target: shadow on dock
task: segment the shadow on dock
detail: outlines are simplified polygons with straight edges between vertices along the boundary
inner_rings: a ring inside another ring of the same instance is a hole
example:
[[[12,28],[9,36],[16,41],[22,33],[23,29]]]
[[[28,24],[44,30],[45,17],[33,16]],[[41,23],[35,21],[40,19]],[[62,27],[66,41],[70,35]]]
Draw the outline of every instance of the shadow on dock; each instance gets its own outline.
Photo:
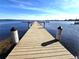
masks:
[[[41,46],[47,46],[56,42],[58,42],[58,40],[54,39],[55,40],[48,41],[41,44]]]

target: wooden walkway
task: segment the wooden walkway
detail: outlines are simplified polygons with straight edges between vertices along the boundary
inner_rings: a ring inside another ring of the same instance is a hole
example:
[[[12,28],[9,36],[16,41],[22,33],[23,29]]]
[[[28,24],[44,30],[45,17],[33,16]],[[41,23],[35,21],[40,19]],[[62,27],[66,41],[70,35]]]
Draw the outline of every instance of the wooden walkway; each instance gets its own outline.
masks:
[[[41,46],[42,43],[52,40],[56,39],[55,38],[49,34],[47,30],[42,27],[39,23],[35,22],[34,22],[32,26],[27,32],[24,36],[12,51],[7,57],[6,59],[74,59],[73,55],[68,52],[59,42],[55,42],[50,45],[43,47],[45,46]]]

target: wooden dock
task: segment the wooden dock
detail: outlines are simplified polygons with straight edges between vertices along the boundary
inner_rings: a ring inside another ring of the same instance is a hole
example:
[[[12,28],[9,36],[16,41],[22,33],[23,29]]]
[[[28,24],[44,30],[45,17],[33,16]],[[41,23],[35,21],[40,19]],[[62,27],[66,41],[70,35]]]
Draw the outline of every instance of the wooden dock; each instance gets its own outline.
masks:
[[[39,23],[35,22],[34,22],[32,26],[23,37],[20,41],[11,52],[7,57],[6,59],[74,59],[74,56],[62,46],[59,42],[55,42],[50,45],[43,47],[45,46],[41,46],[41,44],[48,41],[56,39],[51,35],[50,35],[48,31],[42,27]]]

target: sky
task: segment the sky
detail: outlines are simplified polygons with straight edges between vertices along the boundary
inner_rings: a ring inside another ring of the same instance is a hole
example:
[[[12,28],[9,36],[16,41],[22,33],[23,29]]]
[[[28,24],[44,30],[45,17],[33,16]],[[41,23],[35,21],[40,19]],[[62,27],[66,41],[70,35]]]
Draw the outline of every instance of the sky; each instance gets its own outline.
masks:
[[[54,20],[52,19],[57,20],[72,19],[74,19],[79,18],[78,15],[79,17],[79,0],[0,0],[0,19],[25,19],[29,20],[27,19],[32,20],[32,19],[35,20]]]

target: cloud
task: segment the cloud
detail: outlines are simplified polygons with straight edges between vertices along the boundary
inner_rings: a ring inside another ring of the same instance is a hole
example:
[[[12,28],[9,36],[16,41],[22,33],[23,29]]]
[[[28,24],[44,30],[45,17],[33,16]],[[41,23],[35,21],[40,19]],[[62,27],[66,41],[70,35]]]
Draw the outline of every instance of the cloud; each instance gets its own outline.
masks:
[[[31,10],[30,12],[29,11],[27,15],[26,13],[24,14],[21,13],[20,15],[15,15],[18,16],[13,18],[19,18],[24,19],[22,18],[27,19],[63,19],[74,18],[78,18],[79,13],[78,9],[79,11],[79,6],[78,8],[79,4],[79,1],[77,0],[9,0],[12,4],[9,6],[5,6],[7,7],[11,7],[16,8],[22,10]],[[30,14],[31,11],[33,12],[34,11],[39,11],[37,12],[36,16],[35,14]],[[43,12],[40,14],[38,12],[39,12]],[[19,12],[18,10],[17,12]]]
[[[46,1],[44,0],[45,1],[41,0],[32,0],[34,1],[30,0],[9,0],[15,3],[16,4],[14,4],[16,8],[16,6],[23,9],[25,9],[36,10],[41,11],[50,12],[48,13],[55,11],[55,10],[61,12],[61,11],[64,12],[68,12],[69,10],[69,13],[71,9],[75,10],[74,9],[76,10],[79,9],[78,5],[79,7],[79,0],[49,0],[51,1],[47,0]],[[47,5],[47,3],[48,3],[48,4]],[[42,8],[42,6],[43,6],[43,7]],[[50,11],[48,11],[48,10],[49,10]],[[51,11],[52,10],[54,11]]]
[[[15,4],[12,5],[12,7],[23,9],[30,10],[32,10],[44,12],[48,12],[48,10],[43,8],[36,7],[36,5],[32,3],[32,0],[28,1],[28,0],[27,1],[19,0],[9,0],[11,1],[15,3]],[[37,2],[41,2],[38,0],[37,0]],[[34,2],[35,2],[35,1],[34,0]]]
[[[60,13],[60,11],[55,9],[41,8],[31,7],[29,7],[21,4],[18,6],[13,5],[12,7],[18,8],[21,9],[29,10],[40,11],[48,14],[52,14],[53,12],[53,14],[58,13]]]
[[[79,14],[75,14],[74,16],[74,14],[62,13],[60,14],[55,15],[51,14],[50,15],[48,14],[41,14],[43,15],[40,14],[36,15],[32,14],[34,15],[24,14],[19,14],[12,16],[14,15],[9,15],[5,16],[4,14],[3,17],[1,13],[0,17],[1,18],[5,19],[3,18],[7,19],[5,18],[10,19],[18,19],[31,20],[59,20],[72,19],[76,19],[78,17],[79,18],[78,16]]]
[[[60,4],[62,4],[61,8],[65,10],[75,9],[79,9],[79,0],[65,0]]]
[[[15,4],[19,6],[20,4],[31,7],[35,6],[34,2],[35,3],[36,2],[37,3],[41,1],[35,0],[9,0],[11,1],[15,3]]]

